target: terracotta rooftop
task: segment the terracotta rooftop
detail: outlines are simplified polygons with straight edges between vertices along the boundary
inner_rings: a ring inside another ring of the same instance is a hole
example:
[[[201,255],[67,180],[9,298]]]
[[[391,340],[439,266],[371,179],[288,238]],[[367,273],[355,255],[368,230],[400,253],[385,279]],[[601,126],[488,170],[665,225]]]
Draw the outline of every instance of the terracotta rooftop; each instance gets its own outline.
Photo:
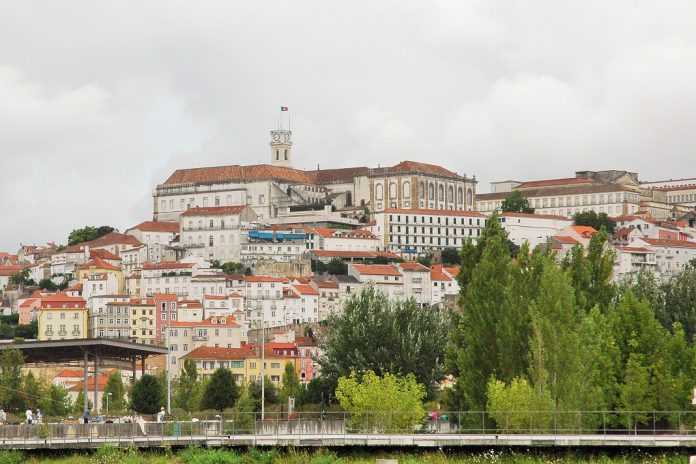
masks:
[[[320,288],[323,288],[338,289],[338,285],[337,283],[332,281],[327,281],[317,280],[313,282]]]
[[[325,238],[344,238],[367,239],[375,239],[376,237],[372,232],[362,229],[355,230],[345,229],[311,227],[307,228],[308,232],[314,232]]]
[[[658,239],[644,238],[640,239],[652,246],[667,247],[696,248],[696,242],[693,242],[682,240]]]
[[[289,281],[287,278],[283,278],[267,276],[245,276],[244,280],[249,283],[266,282],[284,283],[288,283]]]
[[[201,207],[197,207],[191,208],[180,215],[183,216],[204,216],[217,215],[238,214],[242,213],[244,209],[248,208],[248,205],[235,205],[231,206],[223,206]]]
[[[318,295],[318,294],[317,290],[312,287],[311,285],[305,284],[297,284],[299,285],[294,285],[293,287],[295,291],[302,295]]]
[[[149,221],[145,221],[133,227],[135,229],[145,232],[156,232],[175,233],[179,233],[179,222],[165,222]]]
[[[404,161],[392,167],[375,168],[370,170],[370,176],[380,176],[388,174],[395,174],[418,173],[427,174],[450,178],[463,179],[461,176],[440,166],[426,163],[411,161]]]
[[[106,249],[91,249],[90,252],[90,259],[95,258],[100,258],[106,260],[116,260],[121,261],[122,259],[118,256]]]
[[[532,181],[524,182],[517,187],[519,189],[535,188],[548,187],[570,185],[584,184],[591,183],[595,183],[591,179],[585,178],[571,177],[573,178],[566,178],[543,180]]]
[[[394,267],[390,265],[376,265],[356,264],[352,264],[353,268],[362,275],[371,275],[394,276],[400,276],[402,275],[400,271]]]
[[[572,219],[565,216],[557,215],[538,214],[534,213],[535,214],[520,213],[506,212],[499,214],[499,217],[511,217],[520,218],[543,219],[557,220],[568,221],[572,221]]]
[[[396,263],[397,266],[402,269],[408,271],[427,272],[431,269],[417,262],[413,261],[410,262]]]
[[[388,259],[397,259],[400,257],[394,253],[386,252],[360,251],[339,250],[311,250],[312,254],[317,257],[337,257],[351,259],[349,258],[366,259],[373,259],[377,257],[384,257]]]
[[[95,257],[90,260],[84,264],[79,267],[80,270],[84,270],[89,269],[93,267],[97,269],[103,269],[108,270],[119,271],[122,269],[118,266],[112,265],[105,260],[99,257]]]
[[[573,245],[578,243],[578,242],[575,238],[568,236],[564,236],[558,235],[553,237],[556,241],[562,244],[568,244]]]
[[[89,246],[91,248],[96,248],[113,245],[125,245],[138,246],[142,245],[136,238],[130,235],[118,233],[119,232],[112,232],[94,240],[80,243],[66,248],[63,252],[68,253],[76,253],[84,250],[85,246]]]
[[[177,261],[162,261],[155,263],[151,262],[147,262],[143,263],[142,268],[144,270],[151,270],[172,269],[193,268],[195,264],[191,263],[184,263]]]

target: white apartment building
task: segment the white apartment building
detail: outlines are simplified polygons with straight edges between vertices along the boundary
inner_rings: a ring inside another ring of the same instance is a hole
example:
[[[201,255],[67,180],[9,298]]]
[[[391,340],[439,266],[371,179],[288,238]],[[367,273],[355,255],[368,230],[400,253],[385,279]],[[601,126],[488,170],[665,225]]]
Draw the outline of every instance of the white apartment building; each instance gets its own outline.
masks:
[[[339,287],[338,283],[331,281],[312,280],[309,284],[319,292],[319,320],[326,320],[330,314],[339,314],[341,310]]]
[[[504,229],[508,232],[509,238],[515,245],[520,246],[525,242],[529,242],[530,250],[539,245],[548,243],[549,239],[573,224],[572,219],[566,217],[560,216],[537,214],[511,213],[503,213],[499,215],[499,220]]]
[[[379,228],[384,231],[382,239],[385,251],[392,252],[413,259],[434,250],[440,250],[450,247],[460,248],[466,239],[470,238],[474,240],[479,236],[486,223],[486,217],[479,213],[472,211],[438,210],[408,209],[389,209],[375,215],[376,222]]]
[[[251,328],[262,328],[262,322],[267,327],[281,326],[286,323],[284,311],[284,302],[283,294],[284,286],[289,283],[289,279],[265,276],[245,276],[245,287],[243,293],[245,309],[247,314],[246,318],[249,323]]]
[[[348,275],[353,277],[363,285],[373,283],[381,291],[391,299],[403,299],[409,296],[404,293],[404,279],[402,274],[397,267],[390,265],[374,265],[356,264],[348,263]]]
[[[145,221],[125,231],[126,234],[133,236],[146,247],[145,256],[146,261],[158,262],[165,259],[165,249],[180,231],[180,226],[178,222],[165,222]]]
[[[427,306],[433,304],[432,289],[431,270],[427,267],[417,262],[394,263],[400,271],[403,277],[403,285],[406,298],[413,298],[420,306]]]
[[[696,258],[696,242],[692,242],[684,240],[673,240],[644,238],[636,240],[629,245],[632,247],[654,249],[656,262],[655,271],[666,277],[673,276],[681,273],[690,261]]]
[[[82,296],[87,300],[95,296],[118,294],[119,290],[119,284],[117,276],[112,273],[104,273],[102,274],[90,274],[85,276],[82,280],[83,289],[82,290]]]
[[[319,292],[312,286],[308,284],[297,284],[288,286],[284,290],[284,302],[285,324],[296,324],[319,321]]]
[[[328,228],[310,227],[307,230],[307,248],[311,250],[342,251],[380,251],[381,240],[370,231],[365,229],[358,229],[357,230]]]
[[[454,305],[458,297],[460,289],[456,277],[459,268],[437,265],[431,267],[430,277],[432,284],[432,306],[439,306],[449,304]]]
[[[201,273],[210,272],[206,262],[202,259],[196,260],[188,258],[186,260],[178,261],[164,261],[156,263],[147,262],[142,265],[140,286],[142,295],[151,296],[157,293],[170,293],[175,294],[180,297],[192,297],[194,285],[194,277]]]
[[[619,280],[625,276],[634,274],[642,270],[648,270],[655,271],[657,264],[656,251],[645,247],[623,246],[615,246],[616,258],[613,275],[614,280]]]
[[[181,214],[180,246],[186,249],[188,254],[211,260],[216,259],[223,262],[240,260],[241,243],[246,231],[251,228],[251,224],[258,220],[258,216],[251,207],[244,205],[228,206],[193,207]]]

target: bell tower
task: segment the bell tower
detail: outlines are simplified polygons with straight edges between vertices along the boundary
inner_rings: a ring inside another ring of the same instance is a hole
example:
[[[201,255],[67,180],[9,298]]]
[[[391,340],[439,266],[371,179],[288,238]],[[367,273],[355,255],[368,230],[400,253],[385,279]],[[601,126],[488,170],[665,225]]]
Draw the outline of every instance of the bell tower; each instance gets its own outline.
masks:
[[[291,142],[292,131],[288,130],[281,129],[270,131],[271,139],[270,143],[271,151],[271,164],[275,166],[292,168],[292,160],[291,156],[292,140]]]

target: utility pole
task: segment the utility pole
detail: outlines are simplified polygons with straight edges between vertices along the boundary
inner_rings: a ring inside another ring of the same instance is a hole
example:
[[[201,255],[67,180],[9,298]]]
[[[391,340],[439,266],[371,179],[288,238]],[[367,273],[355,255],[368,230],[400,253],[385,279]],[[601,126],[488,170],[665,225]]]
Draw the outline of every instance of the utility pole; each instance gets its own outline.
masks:
[[[265,308],[262,307],[261,313],[262,335],[261,346],[262,344],[261,376],[261,420],[264,421],[265,417]]]
[[[170,366],[171,362],[170,357],[170,327],[166,325],[166,333],[167,355],[166,361],[167,365],[166,367],[167,383],[167,410],[168,414],[171,414],[171,385]]]

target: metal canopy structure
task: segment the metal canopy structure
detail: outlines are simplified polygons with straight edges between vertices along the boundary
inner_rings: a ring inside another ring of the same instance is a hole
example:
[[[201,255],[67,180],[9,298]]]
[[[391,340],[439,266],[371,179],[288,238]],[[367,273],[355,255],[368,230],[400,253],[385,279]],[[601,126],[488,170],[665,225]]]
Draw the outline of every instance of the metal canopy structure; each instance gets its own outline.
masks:
[[[94,364],[94,403],[95,414],[98,410],[98,368],[99,360],[113,360],[131,363],[133,380],[136,375],[136,361],[141,360],[141,372],[144,373],[146,358],[150,356],[165,355],[169,352],[166,348],[127,341],[111,339],[88,339],[37,341],[1,344],[0,350],[9,349],[16,349],[22,353],[25,364],[64,363],[83,360],[84,378],[83,389],[85,410],[88,405],[88,364],[91,359]]]

